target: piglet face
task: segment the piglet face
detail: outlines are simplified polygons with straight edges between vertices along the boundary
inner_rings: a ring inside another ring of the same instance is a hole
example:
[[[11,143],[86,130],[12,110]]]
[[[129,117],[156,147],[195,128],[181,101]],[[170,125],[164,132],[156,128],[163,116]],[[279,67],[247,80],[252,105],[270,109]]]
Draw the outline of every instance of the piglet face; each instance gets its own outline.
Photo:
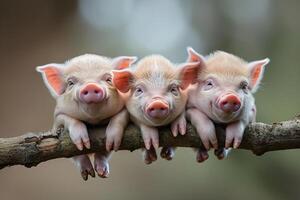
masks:
[[[152,124],[157,125],[161,125],[167,123],[172,119],[174,115],[177,115],[178,110],[181,110],[184,105],[186,101],[186,96],[181,92],[178,84],[174,82],[165,83],[159,86],[150,80],[138,80],[132,87],[132,95],[128,102],[128,108],[132,114],[139,117],[142,113],[142,118],[146,121]]]
[[[103,70],[101,73],[99,70],[93,69],[98,72],[97,76],[94,75],[96,74],[88,73],[83,77],[79,72],[84,70],[80,69],[75,70],[71,65],[67,71],[64,74],[65,77],[63,81],[66,83],[65,91],[57,98],[70,99],[76,102],[82,106],[91,106],[95,105],[100,104],[106,101],[111,93],[112,88],[110,88],[111,80],[111,76],[108,71]]]
[[[253,98],[251,92],[249,91],[247,78],[242,76],[227,78],[229,77],[215,76],[211,74],[199,82],[198,91],[201,95],[202,99],[199,99],[199,103],[202,108],[206,108],[206,111],[209,116],[216,121],[226,123],[235,119],[242,113],[249,101]]]
[[[126,92],[130,91],[129,97],[127,101],[126,106],[131,115],[138,121],[139,121],[150,126],[160,126],[168,124],[173,120],[184,110],[187,99],[187,88],[189,84],[195,81],[197,77],[198,67],[197,63],[185,63],[177,68],[171,64],[168,60],[160,56],[149,56],[140,61],[137,66],[135,72],[125,71],[114,71],[114,76],[113,81],[116,87],[122,92]]]
[[[199,61],[202,69],[198,79],[198,85],[196,90],[191,95],[190,101],[191,105],[198,107],[208,116],[216,122],[225,123],[231,122],[243,118],[248,118],[247,115],[249,115],[254,107],[254,99],[252,94],[256,91],[262,78],[264,70],[264,66],[269,62],[269,59],[260,60],[248,63],[234,55],[224,52],[219,51],[205,58],[196,52],[192,48],[188,48],[189,58],[188,56],[188,61]]]
[[[103,68],[99,69],[99,66],[90,67],[89,70],[84,73],[84,69],[81,67],[77,68],[71,65],[64,71],[64,77],[63,81],[66,86],[64,92],[60,96],[56,97],[59,102],[63,102],[63,104],[75,105],[77,104],[80,111],[84,113],[89,114],[96,115],[92,112],[98,112],[99,108],[105,106],[111,98],[117,98],[116,90],[114,88],[111,84],[111,77],[110,70]]]
[[[36,68],[37,70],[43,74],[43,78],[51,93],[57,99],[57,106],[56,113],[64,113],[81,120],[87,121],[91,120],[92,121],[97,118],[105,118],[109,117],[120,110],[124,105],[116,89],[112,84],[112,76],[111,71],[114,69],[123,69],[130,65],[136,58],[130,57],[121,57],[114,59],[109,59],[101,56],[93,55],[85,55],[74,58],[62,65],[54,64],[50,64]]]

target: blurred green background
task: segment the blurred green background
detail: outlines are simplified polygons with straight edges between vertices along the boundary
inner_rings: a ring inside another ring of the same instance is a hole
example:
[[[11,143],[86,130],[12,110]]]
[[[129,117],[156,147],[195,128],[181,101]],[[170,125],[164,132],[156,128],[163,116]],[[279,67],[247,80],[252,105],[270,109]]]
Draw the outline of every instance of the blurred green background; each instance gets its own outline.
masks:
[[[132,0],[122,1],[112,0],[108,1],[84,0],[51,0],[47,1],[30,0],[26,1],[0,1],[0,80],[1,102],[0,106],[1,116],[0,137],[10,137],[20,135],[26,132],[48,130],[52,124],[52,115],[55,103],[45,87],[39,74],[34,71],[36,66],[53,62],[62,62],[72,57],[89,52],[113,57],[121,55],[135,55],[141,57],[154,53],[162,54],[177,63],[186,60],[186,46],[192,46],[200,53],[207,54],[215,50],[223,50],[236,54],[249,61],[269,57],[272,61],[267,67],[262,86],[256,96],[258,111],[258,121],[272,122],[290,119],[300,113],[300,94],[299,90],[300,76],[299,56],[300,48],[300,1],[253,0],[243,1],[238,0],[208,1],[190,0],[185,1],[173,0]],[[109,179],[97,178],[84,182],[70,160],[66,159],[53,160],[30,169],[18,166],[0,170],[0,200],[70,199],[74,200],[91,199],[146,199],[185,200],[204,199],[263,199],[267,200],[300,199],[300,165],[299,150],[271,152],[259,157],[254,156],[251,152],[241,150],[232,152],[228,159],[219,162],[212,154],[208,161],[202,164],[195,163],[195,155],[191,149],[179,148],[175,160],[168,162],[160,159],[148,167],[142,162],[140,152],[119,152],[114,154],[111,163],[111,175]]]

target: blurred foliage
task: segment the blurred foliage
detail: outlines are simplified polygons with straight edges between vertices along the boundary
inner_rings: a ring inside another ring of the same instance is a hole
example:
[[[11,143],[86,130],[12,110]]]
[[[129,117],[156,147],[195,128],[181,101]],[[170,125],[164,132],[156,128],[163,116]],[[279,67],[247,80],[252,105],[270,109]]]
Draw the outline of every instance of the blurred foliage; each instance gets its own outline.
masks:
[[[272,61],[267,67],[262,85],[256,96],[258,111],[258,121],[272,122],[290,119],[300,113],[299,93],[300,73],[299,59],[300,46],[299,1],[259,0],[225,0],[221,1],[215,0],[208,1],[191,0],[187,1],[171,0],[160,1],[132,0],[122,1],[112,0],[68,1],[51,0],[45,1],[32,0],[28,1],[2,1],[0,8],[0,64],[1,116],[0,137],[10,137],[21,134],[27,131],[46,130],[51,127],[54,102],[34,69],[36,66],[52,62],[63,62],[67,59],[85,53],[96,53],[112,57],[122,55],[135,55],[142,57],[149,54],[161,53],[175,62],[183,62],[186,58],[186,46],[191,46],[199,52],[205,55],[217,50],[228,51],[241,57],[248,61],[269,57]],[[51,161],[34,168],[12,167],[0,171],[0,186],[1,200],[28,199],[107,199],[184,199],[188,200],[199,199],[300,199],[300,193],[298,186],[300,182],[299,158],[297,150],[266,153],[263,157],[256,157],[247,151],[234,151],[227,160],[219,161],[212,155],[208,161],[202,164],[195,163],[195,155],[191,149],[178,149],[175,160],[169,162],[160,160],[149,166],[144,165],[140,157],[140,152],[119,152],[113,155],[111,166],[111,178],[103,180],[98,178],[84,182],[71,162],[65,159]]]

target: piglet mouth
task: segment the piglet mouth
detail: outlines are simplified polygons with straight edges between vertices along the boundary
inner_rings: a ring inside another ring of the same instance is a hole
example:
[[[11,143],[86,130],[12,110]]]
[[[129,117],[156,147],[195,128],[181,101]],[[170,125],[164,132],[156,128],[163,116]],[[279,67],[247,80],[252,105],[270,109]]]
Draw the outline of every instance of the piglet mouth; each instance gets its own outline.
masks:
[[[100,103],[106,98],[106,94],[105,89],[102,88],[102,87],[95,83],[87,83],[79,92],[78,97],[81,102],[87,104],[96,104]]]
[[[169,104],[165,101],[161,99],[156,99],[151,102],[146,106],[145,111],[146,114],[149,118],[158,120],[162,120],[168,117],[168,116],[170,112],[170,108]]]

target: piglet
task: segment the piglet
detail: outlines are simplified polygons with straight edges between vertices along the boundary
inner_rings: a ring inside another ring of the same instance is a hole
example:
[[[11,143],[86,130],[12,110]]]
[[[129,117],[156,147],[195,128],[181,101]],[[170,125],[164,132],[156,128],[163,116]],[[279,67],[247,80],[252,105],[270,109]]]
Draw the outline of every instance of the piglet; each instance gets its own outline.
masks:
[[[195,89],[190,92],[188,103],[187,116],[196,129],[206,149],[206,150],[199,150],[197,154],[197,161],[202,162],[208,158],[207,150],[212,147],[216,149],[215,152],[219,159],[226,157],[227,151],[218,147],[214,124],[222,124],[226,126],[226,135],[225,148],[228,149],[229,147],[238,148],[242,140],[245,127],[251,122],[255,122],[256,112],[255,100],[253,94],[258,88],[263,76],[265,66],[270,62],[268,58],[262,60],[254,61],[249,63],[234,55],[222,51],[218,51],[210,55],[205,58],[191,48],[188,48],[188,62],[199,62],[201,69],[198,78],[198,82]]]
[[[185,63],[177,66],[162,56],[158,55],[152,55],[144,58],[138,62],[133,72],[129,70],[113,71],[113,82],[116,88],[121,92],[127,94],[126,105],[131,117],[131,120],[140,128],[145,145],[146,151],[144,151],[144,160],[146,164],[150,164],[157,159],[156,150],[159,146],[159,142],[158,127],[171,124],[171,130],[174,136],[177,136],[179,132],[183,136],[186,132],[185,105],[186,107],[188,86],[196,80],[199,67],[199,63]],[[161,154],[162,157],[170,161],[174,155],[174,149],[171,147],[163,147]]]
[[[54,130],[61,126],[69,130],[71,139],[79,150],[88,149],[91,147],[86,124],[96,125],[101,124],[108,124],[106,131],[106,151],[98,152],[94,154],[94,168],[88,155],[84,155],[76,156],[72,158],[79,169],[84,180],[88,180],[88,175],[95,177],[94,169],[100,177],[108,177],[109,171],[109,166],[108,162],[111,148],[117,150],[121,142],[123,131],[128,122],[129,118],[127,111],[124,107],[125,103],[112,83],[112,76],[111,71],[123,69],[128,67],[137,59],[134,57],[119,57],[112,59],[97,55],[85,54],[74,58],[62,64],[48,64],[43,66],[37,67],[37,71],[42,73],[43,79],[51,94],[56,100],[56,106],[54,114]]]

